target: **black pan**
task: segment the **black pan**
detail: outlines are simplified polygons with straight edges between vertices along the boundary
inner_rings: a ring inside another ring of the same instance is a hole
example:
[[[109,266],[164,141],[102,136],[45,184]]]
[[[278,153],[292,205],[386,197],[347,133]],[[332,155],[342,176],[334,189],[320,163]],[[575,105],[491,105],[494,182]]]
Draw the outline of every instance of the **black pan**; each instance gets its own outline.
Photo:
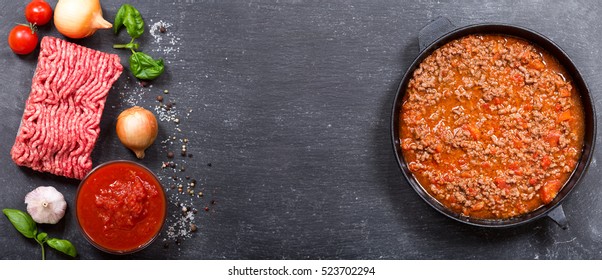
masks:
[[[402,172],[409,183],[422,199],[435,209],[446,216],[460,222],[476,226],[497,228],[515,226],[531,222],[543,217],[549,217],[563,228],[568,228],[568,223],[561,205],[563,201],[577,185],[586,172],[593,154],[596,134],[596,122],[594,105],[588,88],[582,76],[568,55],[557,45],[551,40],[536,32],[522,27],[505,24],[479,24],[462,27],[455,27],[447,18],[439,17],[421,30],[418,35],[420,52],[407,71],[400,83],[393,106],[391,121],[391,134],[396,158]],[[467,217],[454,212],[445,207],[426,192],[409,170],[402,153],[399,137],[400,113],[407,85],[414,71],[425,58],[438,48],[451,41],[470,34],[499,34],[512,36],[524,39],[545,49],[560,62],[571,76],[577,89],[581,96],[585,117],[585,130],[583,150],[580,161],[569,179],[552,202],[532,212],[518,217],[507,219],[479,219]]]

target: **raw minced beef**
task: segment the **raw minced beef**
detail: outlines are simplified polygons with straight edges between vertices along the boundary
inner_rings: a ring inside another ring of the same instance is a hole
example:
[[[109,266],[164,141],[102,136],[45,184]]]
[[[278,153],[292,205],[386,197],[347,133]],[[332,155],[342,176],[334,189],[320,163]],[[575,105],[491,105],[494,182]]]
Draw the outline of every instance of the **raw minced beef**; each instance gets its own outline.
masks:
[[[92,169],[91,154],[99,134],[99,125],[108,92],[123,70],[118,56],[90,49],[54,37],[44,37],[41,42],[37,68],[33,77],[30,95],[26,103],[19,131],[11,151],[12,160],[19,165],[30,167],[35,170],[72,178],[81,179]]]

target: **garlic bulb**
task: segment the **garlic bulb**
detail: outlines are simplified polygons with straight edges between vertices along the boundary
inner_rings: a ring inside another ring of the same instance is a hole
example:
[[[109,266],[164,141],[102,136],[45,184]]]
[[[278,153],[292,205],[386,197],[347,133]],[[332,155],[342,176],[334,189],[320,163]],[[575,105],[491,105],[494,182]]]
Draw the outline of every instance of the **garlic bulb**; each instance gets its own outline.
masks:
[[[27,211],[31,216],[35,222],[39,223],[56,224],[65,214],[67,204],[62,194],[53,187],[49,186],[41,186],[28,193],[25,197],[25,202],[27,205]]]
[[[112,24],[104,19],[102,15],[102,10],[100,4],[100,0],[59,0],[54,11],[54,23],[58,31],[65,36],[74,39],[79,39],[93,35],[98,29],[107,29],[112,27]]]

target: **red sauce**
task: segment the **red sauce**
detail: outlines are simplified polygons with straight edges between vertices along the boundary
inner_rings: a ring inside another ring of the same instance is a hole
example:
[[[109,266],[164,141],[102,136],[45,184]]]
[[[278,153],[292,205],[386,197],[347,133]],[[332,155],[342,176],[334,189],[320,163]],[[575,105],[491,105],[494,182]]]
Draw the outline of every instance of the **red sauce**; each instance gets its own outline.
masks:
[[[161,185],[153,174],[144,167],[130,162],[120,161],[100,166],[94,170],[81,183],[76,200],[76,208],[77,218],[84,233],[93,244],[107,251],[115,253],[124,253],[134,251],[142,248],[149,244],[160,231],[166,216],[166,201],[164,192]]]
[[[555,58],[540,47],[518,38],[502,35],[485,34],[467,36],[447,43],[428,56],[414,72],[407,88],[400,119],[400,142],[408,167],[423,188],[450,210],[469,217],[485,219],[507,219],[531,212],[553,201],[578,164],[582,153],[585,124],[580,95],[569,74]]]

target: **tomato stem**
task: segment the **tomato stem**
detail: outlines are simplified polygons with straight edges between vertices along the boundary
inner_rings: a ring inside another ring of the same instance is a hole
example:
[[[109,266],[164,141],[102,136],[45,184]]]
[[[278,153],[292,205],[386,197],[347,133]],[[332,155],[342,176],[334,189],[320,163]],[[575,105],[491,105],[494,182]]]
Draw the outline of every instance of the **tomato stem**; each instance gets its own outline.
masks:
[[[33,35],[34,34],[37,32],[37,26],[35,24],[31,23],[25,24],[21,23],[17,23],[17,25],[19,25],[29,27]]]

